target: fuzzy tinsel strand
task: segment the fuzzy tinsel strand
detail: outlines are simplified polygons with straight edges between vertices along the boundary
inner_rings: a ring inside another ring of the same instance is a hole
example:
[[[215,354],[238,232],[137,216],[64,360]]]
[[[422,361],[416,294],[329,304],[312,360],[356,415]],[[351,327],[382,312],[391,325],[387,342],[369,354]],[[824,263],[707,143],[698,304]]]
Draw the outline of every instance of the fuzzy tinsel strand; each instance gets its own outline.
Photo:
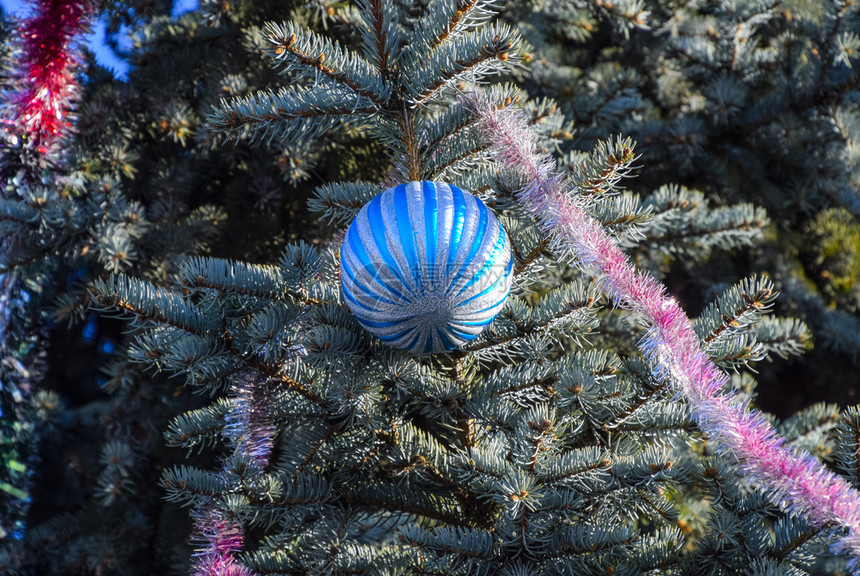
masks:
[[[89,17],[92,12],[92,3],[88,0],[35,0],[33,14],[22,22],[18,30],[18,53],[13,64],[18,76],[17,89],[10,99],[12,124],[17,132],[27,137],[40,148],[47,147],[60,137],[69,126],[68,113],[70,102],[77,86],[74,75],[74,69],[78,59],[78,53],[75,44],[88,29]]]
[[[244,530],[241,525],[234,521],[226,520],[221,513],[212,505],[205,505],[195,512],[195,534],[192,540],[197,542],[201,545],[196,551],[193,558],[193,566],[191,572],[192,576],[252,576],[252,572],[234,558],[234,553],[241,549],[244,541]]]
[[[555,163],[541,153],[536,139],[522,115],[509,106],[499,109],[478,95],[467,101],[477,116],[481,130],[499,164],[528,184],[518,192],[518,198],[552,240],[555,253],[568,255],[602,282],[604,291],[620,305],[642,315],[650,326],[639,346],[660,378],[666,378],[687,398],[700,427],[723,452],[735,458],[741,474],[754,483],[773,492],[786,509],[803,515],[817,527],[835,527],[838,535],[833,550],[849,554],[848,565],[855,575],[860,576],[860,494],[842,478],[827,469],[810,454],[788,446],[761,413],[742,404],[734,403],[720,391],[727,378],[709,359],[700,346],[689,319],[676,301],[665,294],[665,288],[649,275],[637,270],[599,223],[588,214],[586,200],[557,173]]]

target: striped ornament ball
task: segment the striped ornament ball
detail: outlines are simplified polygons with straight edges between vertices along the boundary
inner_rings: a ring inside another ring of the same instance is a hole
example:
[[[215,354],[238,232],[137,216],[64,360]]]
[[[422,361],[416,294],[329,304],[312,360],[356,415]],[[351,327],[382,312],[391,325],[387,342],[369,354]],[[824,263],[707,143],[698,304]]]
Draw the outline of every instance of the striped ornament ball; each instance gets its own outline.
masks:
[[[385,190],[363,207],[347,230],[341,252],[341,283],[347,304],[361,325],[388,345],[416,353],[430,353],[452,350],[475,338],[488,326],[503,307],[511,286],[512,256],[508,237],[494,214],[478,198],[451,185],[439,182],[414,181]]]

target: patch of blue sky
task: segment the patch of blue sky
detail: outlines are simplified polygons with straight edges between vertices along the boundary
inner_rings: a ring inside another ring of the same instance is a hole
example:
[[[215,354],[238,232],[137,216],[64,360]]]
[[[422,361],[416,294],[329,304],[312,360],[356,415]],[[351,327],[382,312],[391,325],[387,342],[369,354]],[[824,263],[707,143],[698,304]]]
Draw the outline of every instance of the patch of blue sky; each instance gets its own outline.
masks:
[[[173,18],[176,18],[186,13],[197,9],[199,5],[199,0],[174,0],[173,8],[171,13]]]

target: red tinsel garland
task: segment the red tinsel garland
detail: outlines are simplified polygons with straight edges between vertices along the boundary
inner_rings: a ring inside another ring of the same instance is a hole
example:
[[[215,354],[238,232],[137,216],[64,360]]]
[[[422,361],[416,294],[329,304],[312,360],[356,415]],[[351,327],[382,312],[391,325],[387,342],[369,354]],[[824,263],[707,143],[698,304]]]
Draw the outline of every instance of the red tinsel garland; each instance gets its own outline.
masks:
[[[78,54],[73,45],[88,29],[89,16],[93,6],[89,0],[34,0],[34,13],[19,26],[19,51],[13,65],[20,80],[16,91],[9,100],[12,108],[11,121],[34,144],[44,150],[69,128],[68,112],[70,100],[77,86],[73,73]]]

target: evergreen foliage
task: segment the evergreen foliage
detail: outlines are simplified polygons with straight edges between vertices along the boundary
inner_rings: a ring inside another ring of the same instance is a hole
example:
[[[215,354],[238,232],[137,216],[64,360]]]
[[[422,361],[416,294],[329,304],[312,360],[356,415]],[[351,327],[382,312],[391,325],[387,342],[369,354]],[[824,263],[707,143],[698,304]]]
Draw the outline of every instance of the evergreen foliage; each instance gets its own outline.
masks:
[[[833,280],[820,276],[825,255],[818,238],[826,236],[830,210],[845,210],[848,221],[858,221],[856,122],[857,108],[857,6],[850,2],[771,2],[763,1],[685,3],[646,1],[642,2],[545,2],[527,18],[520,4],[511,5],[502,16],[517,25],[532,46],[533,62],[523,84],[532,97],[552,97],[576,126],[577,148],[583,148],[617,130],[636,141],[645,168],[631,187],[642,194],[665,185],[678,185],[702,191],[709,200],[725,204],[747,201],[767,210],[772,223],[751,270],[770,274],[783,296],[780,305],[803,316],[816,334],[817,347],[806,358],[798,383],[781,381],[762,375],[769,387],[790,386],[793,393],[804,394],[808,387],[824,388],[824,396],[844,404],[855,402],[844,362],[856,360],[858,321],[852,295],[835,296]],[[702,273],[689,258],[676,259],[671,267],[692,293],[716,295],[712,288],[726,271],[735,277],[750,273],[733,263],[714,263],[715,274]],[[665,259],[650,266],[653,273],[666,274]],[[843,354],[838,364],[828,360],[834,352]]]
[[[858,195],[856,167],[857,9],[852,3],[756,2],[673,3],[663,0],[503,2],[477,0],[232,3],[207,1],[183,17],[170,18],[170,3],[105,2],[113,42],[133,26],[128,81],[88,63],[75,123],[53,165],[23,140],[0,148],[3,314],[0,404],[0,511],[0,571],[12,574],[500,574],[845,574],[850,554],[835,555],[829,546],[843,533],[784,506],[783,493],[748,481],[697,425],[694,410],[636,348],[646,333],[641,318],[604,296],[605,285],[554,243],[517,199],[523,183],[501,169],[465,95],[478,91],[496,109],[516,108],[600,224],[638,266],[664,280],[697,315],[692,328],[708,358],[729,375],[723,390],[736,406],[751,404],[783,363],[820,343],[810,361],[817,374],[846,387],[845,366],[860,347],[857,301]],[[512,241],[515,289],[491,328],[457,352],[429,356],[396,352],[364,332],[343,303],[337,274],[341,233],[364,204],[388,186],[412,180],[443,180],[479,196],[497,214]],[[774,425],[790,447],[808,451],[859,489],[860,419],[857,408],[819,402]],[[36,496],[23,523],[29,489]]]

